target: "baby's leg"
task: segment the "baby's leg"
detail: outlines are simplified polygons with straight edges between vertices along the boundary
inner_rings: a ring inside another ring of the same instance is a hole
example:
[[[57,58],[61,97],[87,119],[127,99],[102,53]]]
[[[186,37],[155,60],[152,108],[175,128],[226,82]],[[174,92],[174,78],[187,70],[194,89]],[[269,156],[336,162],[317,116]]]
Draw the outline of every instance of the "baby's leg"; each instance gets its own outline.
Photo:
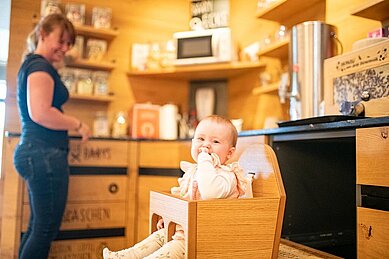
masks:
[[[115,259],[119,258],[122,259],[126,258],[131,259],[139,259],[143,258],[148,255],[149,255],[163,246],[165,237],[165,233],[164,229],[159,229],[161,230],[156,231],[149,236],[147,238],[136,244],[133,247],[115,252],[111,251],[107,248],[104,248],[103,253],[103,259]]]
[[[155,259],[159,258],[159,259],[163,258],[176,259],[181,259],[185,258],[185,241],[184,239],[180,239],[176,240],[173,239],[164,245],[159,249],[150,255],[146,257],[143,258],[146,259]]]

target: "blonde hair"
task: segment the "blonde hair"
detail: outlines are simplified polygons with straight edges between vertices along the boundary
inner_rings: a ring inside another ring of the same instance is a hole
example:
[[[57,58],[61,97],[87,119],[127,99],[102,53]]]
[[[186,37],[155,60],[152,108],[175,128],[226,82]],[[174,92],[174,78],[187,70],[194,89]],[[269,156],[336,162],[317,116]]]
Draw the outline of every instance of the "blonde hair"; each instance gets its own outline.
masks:
[[[229,119],[223,117],[219,115],[210,115],[201,120],[200,122],[206,120],[212,121],[219,124],[222,124],[228,127],[230,131],[231,141],[231,143],[232,147],[236,147],[237,140],[238,136],[238,133],[236,128]]]
[[[27,38],[26,46],[26,50],[23,56],[23,60],[26,55],[32,53],[36,50],[39,38],[41,31],[47,34],[51,33],[58,26],[62,31],[62,33],[66,32],[70,35],[71,44],[74,45],[75,41],[76,33],[73,24],[62,14],[54,13],[43,17],[40,21],[35,27],[29,34]]]

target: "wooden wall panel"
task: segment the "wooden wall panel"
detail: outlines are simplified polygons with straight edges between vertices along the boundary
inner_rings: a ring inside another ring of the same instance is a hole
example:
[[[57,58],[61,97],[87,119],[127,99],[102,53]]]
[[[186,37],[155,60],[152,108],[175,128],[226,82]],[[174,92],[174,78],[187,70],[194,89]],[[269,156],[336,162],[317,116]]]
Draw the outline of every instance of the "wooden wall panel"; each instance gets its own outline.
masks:
[[[92,102],[86,105],[81,102],[73,102],[65,107],[65,111],[71,114],[77,114],[91,126],[94,116],[94,111],[108,109],[110,120],[118,110],[128,111],[135,102],[143,102],[150,101],[157,104],[164,104],[170,102],[177,104],[182,112],[188,111],[188,82],[180,80],[160,80],[132,78],[128,78],[126,73],[130,67],[131,59],[131,43],[163,42],[170,39],[175,31],[188,30],[189,12],[189,0],[177,0],[155,1],[151,0],[133,1],[123,1],[85,0],[68,2],[81,2],[86,4],[87,16],[86,22],[90,23],[90,11],[93,6],[102,6],[111,7],[113,11],[113,18],[112,25],[119,30],[119,35],[109,43],[108,60],[114,60],[117,66],[112,72],[109,80],[111,89],[116,96],[115,101],[108,105],[97,104]],[[285,108],[280,105],[275,95],[253,96],[250,90],[259,82],[255,74],[250,81],[247,77],[233,79],[228,85],[229,89],[228,116],[232,118],[242,117],[245,122],[243,128],[247,129],[262,128],[267,117],[276,117],[280,119],[287,119]],[[19,131],[19,122],[15,102],[16,77],[24,47],[25,38],[32,27],[32,17],[38,15],[40,2],[31,0],[12,1],[10,49],[7,75],[9,86],[7,104],[6,130]],[[353,42],[366,36],[367,32],[380,26],[380,22],[350,15],[351,10],[367,0],[348,0],[342,1],[328,0],[318,3],[312,8],[298,14],[292,15],[288,23],[292,23],[296,16],[303,15],[306,20],[323,20],[338,27],[339,37],[343,44],[345,51],[349,51]],[[256,8],[257,0],[230,0],[230,25],[236,46],[245,47],[253,42],[262,40],[267,34],[272,36],[278,27],[278,23],[256,18]],[[273,81],[277,81],[280,73],[284,68],[269,60],[269,68],[271,72]]]
[[[260,100],[260,96],[252,95],[252,90],[260,85],[259,76],[262,72],[270,73],[273,81],[277,81],[281,70],[280,63],[271,59],[261,58],[267,65],[266,70],[261,70],[238,77],[233,78],[229,81],[228,88],[228,117],[233,118],[243,118],[243,130],[263,128],[263,123],[257,123],[257,116],[269,116],[269,114],[257,110],[257,106]],[[274,35],[278,28],[278,23],[256,18],[256,12],[257,0],[245,0],[244,2],[236,0],[230,0],[230,25],[234,39],[234,43],[242,49],[247,46],[258,41],[261,42],[263,38]],[[272,107],[280,105],[278,99],[262,99],[262,103]],[[281,118],[282,114],[275,116]]]
[[[170,102],[177,104],[185,110],[187,106],[188,87],[186,82],[165,81],[158,83],[154,81],[146,81],[133,86],[126,74],[130,67],[131,53],[131,43],[161,42],[166,41],[172,37],[174,31],[188,30],[189,12],[189,1],[179,1],[175,0],[159,1],[148,0],[134,1],[81,0],[83,1],[62,1],[62,5],[70,2],[86,4],[86,24],[90,24],[92,6],[111,7],[113,12],[112,27],[118,29],[119,35],[110,42],[108,47],[107,60],[115,62],[116,68],[111,72],[109,80],[110,88],[116,97],[114,101],[108,105],[91,102],[87,104],[83,101],[72,101],[65,106],[65,112],[79,116],[83,120],[91,126],[95,115],[95,111],[108,109],[108,114],[111,120],[118,111],[128,111],[135,102],[151,101],[158,104],[164,104]],[[7,69],[8,90],[6,131],[20,132],[20,127],[16,105],[16,78],[25,46],[25,41],[28,34],[33,28],[33,17],[39,17],[40,1],[26,0],[12,1],[12,8],[10,28],[11,29],[9,59]]]
[[[121,110],[128,111],[135,102],[144,102],[148,101],[158,104],[164,104],[170,102],[174,103],[182,107],[186,107],[187,97],[187,85],[182,82],[167,81],[163,82],[150,81],[144,80],[138,83],[134,83],[125,75],[131,64],[131,44],[136,43],[161,42],[169,40],[172,36],[173,32],[188,29],[189,2],[173,0],[161,1],[144,0],[142,1],[112,1],[109,3],[113,9],[114,23],[118,28],[119,32],[119,36],[112,41],[108,54],[110,58],[115,60],[118,67],[112,72],[110,81],[113,90],[117,98],[109,107],[110,114],[111,118],[116,112]],[[103,0],[97,1],[91,1],[87,1],[96,5],[106,6],[108,2]]]
[[[17,74],[25,47],[26,38],[29,32],[33,29],[32,18],[39,10],[39,1],[29,0],[23,0],[21,1],[11,1],[10,31],[10,37],[8,58],[7,71],[7,85],[6,114],[5,129],[12,131],[19,131],[19,118],[16,106],[16,82]]]
[[[334,0],[326,0],[326,22],[336,26],[338,30],[339,38],[342,43],[344,48],[344,52],[350,51],[354,42],[360,39],[366,38],[368,32],[380,27],[381,26],[380,22],[356,16],[350,15],[351,11],[356,8],[360,6],[364,3],[369,2],[369,0],[346,0],[342,1]]]
[[[0,232],[1,232],[0,247],[0,258],[16,258],[17,251],[15,248],[19,246],[20,238],[22,210],[22,200],[23,184],[21,179],[18,174],[17,174],[13,164],[13,152],[18,142],[18,138],[9,138],[4,142],[5,148],[4,156],[8,158],[4,163],[3,180],[4,178],[3,191],[4,202],[2,205],[2,209],[0,212],[2,215],[2,220]]]

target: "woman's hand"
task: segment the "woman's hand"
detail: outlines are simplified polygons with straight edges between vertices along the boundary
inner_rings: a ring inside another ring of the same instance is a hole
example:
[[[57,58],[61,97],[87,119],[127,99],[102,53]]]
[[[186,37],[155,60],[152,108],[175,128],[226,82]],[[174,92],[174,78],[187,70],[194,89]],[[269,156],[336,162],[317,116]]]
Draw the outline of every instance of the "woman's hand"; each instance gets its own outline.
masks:
[[[81,135],[82,139],[82,142],[86,142],[89,138],[91,136],[91,132],[89,126],[87,124],[80,122],[80,125],[78,129],[77,128],[77,132]]]
[[[157,230],[159,230],[163,228],[164,228],[164,222],[162,218],[160,218],[157,224]]]

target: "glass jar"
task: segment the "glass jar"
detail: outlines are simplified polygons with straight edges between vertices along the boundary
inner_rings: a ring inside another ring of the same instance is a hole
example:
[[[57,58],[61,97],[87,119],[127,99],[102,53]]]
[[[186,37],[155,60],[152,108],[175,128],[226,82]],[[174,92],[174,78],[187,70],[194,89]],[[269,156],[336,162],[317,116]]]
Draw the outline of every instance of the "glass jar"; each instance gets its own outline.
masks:
[[[93,93],[93,83],[91,79],[91,75],[90,71],[86,70],[79,70],[78,73],[77,89],[77,93],[83,95],[92,95]]]
[[[93,124],[93,136],[96,137],[109,137],[109,125],[107,113],[103,111],[97,111],[95,117]]]
[[[97,71],[92,74],[92,78],[94,85],[94,94],[100,96],[107,96],[109,91],[108,88],[108,79],[109,73],[107,72],[101,71]]]
[[[118,138],[127,137],[127,117],[125,112],[121,111],[119,112],[118,112],[115,118],[112,129],[112,137]]]

